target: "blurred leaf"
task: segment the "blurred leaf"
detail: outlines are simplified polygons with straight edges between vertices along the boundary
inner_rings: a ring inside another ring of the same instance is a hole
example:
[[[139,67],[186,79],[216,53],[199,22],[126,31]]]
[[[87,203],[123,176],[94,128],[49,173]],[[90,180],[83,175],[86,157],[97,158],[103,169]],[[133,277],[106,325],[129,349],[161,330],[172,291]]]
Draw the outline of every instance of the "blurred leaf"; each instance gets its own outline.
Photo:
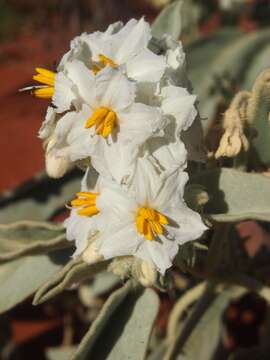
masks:
[[[93,280],[90,286],[91,288],[91,293],[95,296],[99,296],[109,291],[114,287],[120,283],[120,277],[116,275],[111,272],[104,271],[104,272],[97,274]]]
[[[263,30],[247,34],[243,34],[235,29],[221,29],[221,30],[198,40],[188,46],[186,50],[187,53],[189,76],[194,87],[194,91],[198,96],[199,102],[198,106],[202,118],[208,118],[208,121],[201,121],[206,132],[209,127],[209,120],[211,121],[220,102],[222,93],[217,86],[219,82],[227,84],[227,92],[228,99],[222,99],[230,101],[235,90],[232,85],[236,84],[237,88],[248,82],[254,82],[257,74],[254,70],[252,80],[249,73],[249,65],[256,69],[256,61],[262,51],[269,47],[270,30]],[[204,59],[204,63],[207,68],[203,72],[202,67],[201,59]],[[260,63],[260,66],[265,67],[265,65]]]
[[[182,23],[181,12],[183,6],[184,0],[176,0],[170,4],[165,7],[161,12],[152,25],[152,34],[154,37],[161,38],[163,34],[167,33],[171,35],[176,39],[178,39],[180,35],[182,27]]]
[[[208,305],[203,313],[198,314],[202,315],[190,330],[189,335],[185,337],[183,345],[180,344],[182,335],[185,331],[185,324],[188,324],[195,311],[193,311],[187,321],[178,328],[179,333],[176,332],[175,339],[168,339],[170,344],[169,349],[163,359],[164,360],[171,360],[175,359],[182,360],[197,360],[199,355],[200,360],[207,360],[211,359],[220,339],[221,333],[222,316],[225,309],[231,300],[240,296],[246,291],[238,286],[231,286],[217,296]]]
[[[17,257],[25,255],[46,253],[55,249],[71,246],[73,243],[66,241],[65,230],[62,226],[43,222],[22,221],[6,225],[0,223],[0,262],[16,258]]]
[[[67,202],[72,198],[74,194],[80,187],[80,183],[82,175],[80,170],[73,170],[61,179],[51,179],[44,173],[37,175],[32,179],[19,187],[12,192],[7,192],[1,195],[0,200],[0,205],[2,209],[0,215],[0,223],[11,223],[20,220],[37,220],[41,221],[50,219],[60,211],[64,209]]]
[[[46,301],[60,293],[65,289],[76,283],[77,283],[89,278],[95,274],[105,269],[108,263],[107,261],[100,262],[93,264],[86,264],[83,260],[79,259],[71,259],[66,265],[60,272],[56,274],[51,278],[43,285],[39,289],[35,295],[33,302],[34,306],[35,305],[42,303]]]
[[[155,292],[150,289],[133,289],[131,283],[128,283],[111,295],[105,304],[100,314],[82,341],[77,352],[74,355],[72,359],[77,360],[89,359],[92,355],[95,359],[118,360],[133,360],[144,359],[147,349],[149,337],[152,329],[153,323],[157,315],[159,304],[158,298]]]
[[[1,264],[0,265],[0,313],[5,312],[24,300],[35,292],[40,285],[56,272],[68,261],[71,252],[68,250],[58,250],[53,252],[48,257],[47,255],[27,256]]]
[[[233,222],[248,219],[270,221],[270,179],[267,177],[262,175],[250,173],[246,173],[227,168],[207,170],[193,177],[191,181],[196,184],[199,184],[205,187],[210,199],[204,208],[204,214],[209,216],[213,220],[220,222]]]
[[[86,283],[80,286],[79,291],[79,295],[81,300],[85,306],[91,306],[93,299],[96,297],[102,296],[110,291],[115,287],[121,283],[121,281],[120,277],[108,271],[104,271],[95,275],[92,281],[88,283]]]
[[[65,360],[69,359],[73,352],[75,351],[76,347],[74,346],[62,346],[64,347],[60,347],[50,348],[46,350],[46,356],[47,360]]]
[[[200,355],[200,360],[210,360],[218,344],[221,334],[222,316],[225,309],[228,305],[231,300],[236,296],[242,295],[242,291],[238,292],[236,288],[236,294],[232,289],[222,293],[216,298],[195,328],[188,340],[183,348],[184,355],[180,356],[179,360],[198,360],[198,348]]]

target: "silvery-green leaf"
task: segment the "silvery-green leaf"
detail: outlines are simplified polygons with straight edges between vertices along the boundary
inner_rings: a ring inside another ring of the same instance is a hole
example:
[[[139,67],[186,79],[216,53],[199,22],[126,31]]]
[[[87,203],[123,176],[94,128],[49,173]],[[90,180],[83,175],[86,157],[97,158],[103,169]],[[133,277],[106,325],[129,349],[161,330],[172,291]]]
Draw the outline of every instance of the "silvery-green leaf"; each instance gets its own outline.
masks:
[[[198,320],[191,331],[191,333],[186,338],[183,346],[178,347],[179,338],[185,330],[185,322],[182,322],[179,326],[174,339],[169,339],[169,347],[163,359],[164,360],[197,360],[200,353],[200,360],[207,360],[211,359],[220,339],[222,321],[221,317],[225,309],[231,300],[236,298],[245,293],[244,289],[236,286],[234,287],[230,287],[218,295],[209,305],[206,310]],[[192,312],[190,316],[192,316]]]
[[[157,315],[159,304],[157,296],[153,290],[139,288],[133,289],[131,284],[127,283],[126,285],[111,295],[105,304],[100,314],[82,341],[77,352],[73,356],[72,360],[80,360],[92,358],[108,360],[126,360],[128,355],[128,359],[133,360],[144,359],[147,349],[149,337],[152,329],[153,323]]]
[[[51,276],[61,269],[63,265],[67,262],[71,254],[70,251],[61,249],[53,252],[48,255],[25,256],[5,263],[0,264],[0,313],[5,312],[24,300],[35,292],[42,283],[43,283]]]
[[[0,223],[11,223],[20,220],[35,220],[42,221],[50,219],[60,211],[64,209],[65,205],[74,195],[74,193],[80,189],[80,183],[82,176],[81,170],[73,170],[61,179],[52,179],[43,173],[36,175],[32,180],[28,181],[13,191],[3,193],[0,197],[0,204],[1,208],[0,217]]]
[[[214,220],[220,222],[234,222],[249,219],[270,221],[270,179],[263,175],[251,173],[246,173],[227,168],[207,170],[200,173],[192,178],[192,182],[204,186],[209,196],[209,200],[204,209],[204,213]]]
[[[33,302],[34,305],[40,304],[61,293],[64,289],[68,288],[74,284],[78,283],[92,277],[95,274],[105,269],[108,263],[107,261],[104,261],[93,264],[86,264],[83,260],[79,259],[74,259],[69,261],[63,269],[52,277],[44,284],[40,287],[35,295]]]
[[[66,240],[65,231],[62,226],[43,222],[22,221],[9,224],[0,224],[0,262],[9,260],[20,256],[32,254],[39,254],[46,253],[55,249],[71,246],[72,244]]]
[[[249,33],[251,34],[243,34],[239,31],[228,29],[224,29],[196,41],[188,46],[186,50],[188,57],[188,73],[194,88],[194,93],[198,94],[199,103],[198,105],[201,117],[212,120],[220,100],[220,94],[212,90],[216,87],[217,79],[227,79],[226,81],[236,82],[238,85],[245,84],[245,80],[249,75],[249,65],[255,64],[258,56],[269,44],[270,34],[270,30],[265,30]],[[208,121],[201,121],[206,132],[209,127]],[[203,71],[201,59],[204,59],[205,68]],[[256,77],[254,71],[254,77],[251,82],[254,83]],[[249,82],[252,80],[249,77]]]
[[[109,271],[104,271],[95,275],[91,281],[87,283],[81,285],[79,289],[79,295],[81,300],[85,306],[91,306],[93,299],[107,293],[121,283],[121,281],[120,277],[116,275]]]
[[[170,4],[165,7],[161,12],[152,25],[152,33],[154,37],[160,38],[166,33],[172,35],[176,39],[178,39],[180,35],[182,27],[181,11],[184,1],[182,0],[176,0]]]
[[[46,356],[47,360],[68,360],[77,347],[74,346],[65,346],[61,347],[49,348],[46,350]]]

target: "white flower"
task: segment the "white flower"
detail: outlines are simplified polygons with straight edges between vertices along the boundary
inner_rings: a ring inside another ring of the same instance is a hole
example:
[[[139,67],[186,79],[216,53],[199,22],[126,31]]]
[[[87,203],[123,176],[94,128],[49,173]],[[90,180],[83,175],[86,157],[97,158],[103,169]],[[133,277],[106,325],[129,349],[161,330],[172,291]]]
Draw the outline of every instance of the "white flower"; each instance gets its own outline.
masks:
[[[106,259],[121,256],[133,255],[151,263],[163,274],[171,266],[172,262],[178,251],[178,246],[186,242],[200,237],[206,228],[199,215],[187,207],[183,199],[184,186],[188,178],[186,172],[176,171],[166,178],[161,179],[149,163],[142,162],[141,167],[137,172],[131,189],[127,190],[116,184],[103,179],[100,179],[94,191],[90,188],[87,193],[79,193],[79,198],[72,203],[78,210],[78,215],[93,218],[95,231],[98,229],[99,236],[95,237],[95,245],[97,252]],[[79,235],[73,229],[74,237],[78,235],[75,241],[80,242]],[[73,212],[69,221],[69,226],[74,223]],[[85,223],[87,229],[92,227]]]
[[[127,76],[138,81],[155,82],[159,81],[164,72],[166,65],[164,56],[154,54],[148,47],[149,42],[152,36],[149,24],[142,19],[138,20],[132,19],[124,26],[119,22],[112,25],[104,32],[95,32],[91,34],[83,34],[79,37],[74,39],[71,45],[71,49],[69,53],[65,55],[60,64],[58,69],[63,70],[68,62],[75,59],[79,59],[96,72],[101,70],[108,65],[114,67],[122,67]]]
[[[95,75],[86,68],[84,64],[78,61],[70,63],[67,70],[70,78],[73,82],[77,84],[77,91],[83,103],[81,110],[71,111],[65,114],[57,123],[55,130],[56,139],[55,152],[56,155],[65,157],[73,161],[83,159],[96,154],[97,150],[101,154],[100,161],[102,162],[103,152],[105,147],[111,147],[117,144],[124,147],[128,146],[137,148],[141,144],[148,138],[157,134],[164,125],[160,109],[156,107],[149,106],[141,103],[135,102],[136,83],[127,79],[120,71],[110,68],[109,67]]]

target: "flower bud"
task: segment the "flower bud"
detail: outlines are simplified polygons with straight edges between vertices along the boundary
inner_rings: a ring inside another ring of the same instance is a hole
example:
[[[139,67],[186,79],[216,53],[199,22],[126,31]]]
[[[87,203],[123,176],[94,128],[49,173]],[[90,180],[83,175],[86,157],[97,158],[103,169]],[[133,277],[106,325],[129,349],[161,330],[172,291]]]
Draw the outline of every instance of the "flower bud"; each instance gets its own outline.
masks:
[[[52,136],[48,143],[46,149],[45,159],[46,169],[47,175],[53,178],[60,178],[65,175],[66,172],[70,169],[71,165],[70,161],[63,157],[59,157],[54,155],[53,151],[53,147],[56,141],[54,136]]]
[[[103,260],[105,258],[100,254],[99,254],[97,250],[96,241],[94,241],[90,243],[86,249],[82,254],[82,258],[86,263],[91,264],[98,262]]]
[[[158,273],[154,266],[149,262],[142,260],[140,266],[140,275],[138,278],[138,280],[143,286],[148,287],[154,286],[157,280]]]

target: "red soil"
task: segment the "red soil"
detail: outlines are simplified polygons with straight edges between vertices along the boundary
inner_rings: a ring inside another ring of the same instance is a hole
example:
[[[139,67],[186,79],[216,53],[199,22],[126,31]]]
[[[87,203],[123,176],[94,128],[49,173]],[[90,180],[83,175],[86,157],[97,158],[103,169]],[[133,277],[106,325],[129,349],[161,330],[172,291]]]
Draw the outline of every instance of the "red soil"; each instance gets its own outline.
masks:
[[[33,84],[32,76],[36,66],[41,66],[53,69],[56,63],[68,47],[68,39],[64,40],[61,34],[48,35],[48,34],[37,33],[29,35],[21,35],[13,42],[4,44],[0,44],[0,78],[1,78],[0,97],[1,128],[0,137],[0,165],[1,169],[0,184],[0,191],[14,188],[21,182],[29,178],[34,174],[44,168],[44,163],[42,145],[41,141],[37,137],[37,133],[45,114],[48,101],[34,98],[28,93],[19,93],[17,89]]]

